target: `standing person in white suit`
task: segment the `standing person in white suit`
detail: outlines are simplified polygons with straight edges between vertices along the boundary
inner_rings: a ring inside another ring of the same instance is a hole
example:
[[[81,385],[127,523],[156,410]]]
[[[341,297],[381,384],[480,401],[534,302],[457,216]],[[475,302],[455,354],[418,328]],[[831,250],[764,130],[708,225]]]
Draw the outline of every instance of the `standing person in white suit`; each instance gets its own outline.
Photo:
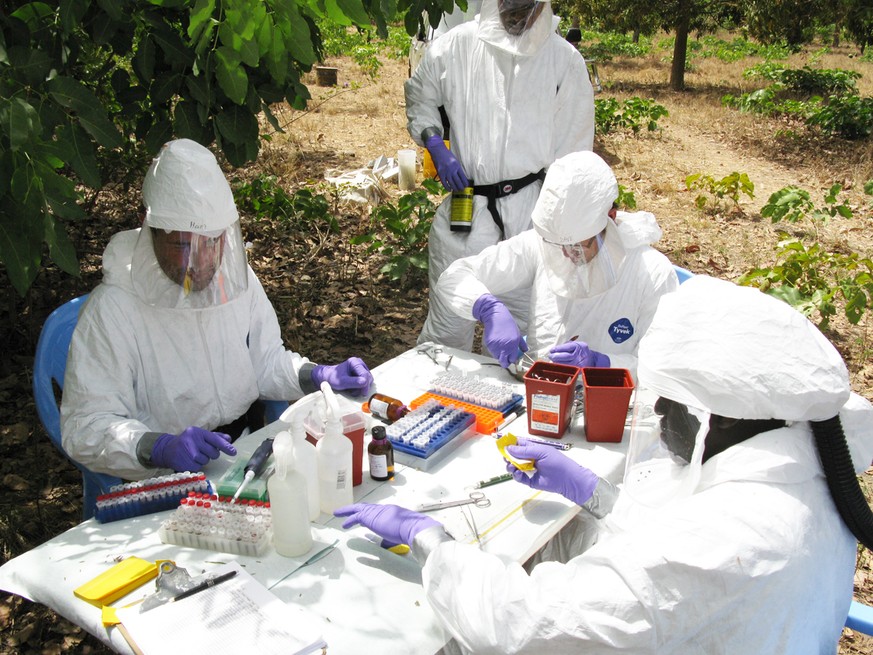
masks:
[[[443,274],[433,294],[460,317],[483,321],[485,345],[504,367],[516,362],[529,347],[534,359],[549,357],[555,362],[579,366],[614,366],[636,371],[637,348],[654,315],[660,298],[678,287],[678,280],[668,259],[649,245],[662,236],[654,216],[648,212],[622,213],[613,208],[619,192],[615,176],[604,160],[590,150],[565,155],[551,166],[532,214],[533,229],[483,250],[480,254],[455,261]],[[523,321],[500,300],[519,289],[530,290],[526,337],[522,331]]]
[[[343,526],[364,525],[389,541],[410,543],[414,556],[423,563],[422,582],[431,607],[464,651],[479,653],[577,653],[818,655],[835,651],[852,597],[857,540],[873,547],[873,518],[854,475],[869,467],[873,453],[873,405],[850,391],[848,373],[839,353],[807,319],[787,305],[756,290],[698,275],[664,298],[640,347],[639,384],[660,397],[654,406],[639,407],[630,439],[624,481],[613,506],[612,486],[556,449],[529,442],[508,448],[513,458],[535,460],[532,477],[507,464],[516,480],[537,489],[559,493],[588,510],[606,515],[596,543],[585,551],[569,543],[568,560],[539,562],[529,573],[519,564],[507,564],[475,546],[456,543],[433,518],[397,506],[356,504],[335,512],[348,518]]]
[[[557,158],[569,152],[592,149],[594,134],[593,92],[582,55],[555,32],[557,18],[552,14],[550,2],[531,0],[484,0],[477,19],[463,24],[440,36],[430,45],[420,65],[405,85],[408,131],[417,144],[428,148],[443,186],[452,192],[474,187],[471,231],[451,231],[451,200],[448,196],[438,208],[429,237],[429,287],[433,291],[441,273],[456,259],[478,253],[487,246],[531,228],[530,216],[546,169]],[[461,318],[431,296],[428,316],[418,342],[433,341],[470,351],[472,346],[475,323]],[[523,320],[527,302],[524,292],[504,299]],[[445,147],[441,109],[449,122],[451,150]]]
[[[299,354],[284,348],[276,314],[252,268],[248,265],[233,194],[212,152],[195,142],[183,139],[166,143],[149,168],[142,187],[146,214],[143,228],[115,234],[103,254],[103,281],[91,294],[82,311],[71,342],[61,406],[61,430],[64,449],[75,460],[93,471],[133,480],[152,477],[167,471],[197,471],[221,453],[236,455],[230,440],[263,424],[264,410],[260,400],[293,400],[318,389],[323,380],[336,389],[365,394],[373,379],[365,363],[355,356],[336,366],[315,365]]]

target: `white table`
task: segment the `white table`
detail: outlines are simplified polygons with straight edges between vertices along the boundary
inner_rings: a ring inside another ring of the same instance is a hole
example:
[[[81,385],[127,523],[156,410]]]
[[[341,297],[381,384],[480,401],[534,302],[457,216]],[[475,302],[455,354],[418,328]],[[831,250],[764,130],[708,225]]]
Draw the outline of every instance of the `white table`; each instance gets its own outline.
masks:
[[[119,631],[102,627],[100,610],[74,597],[73,589],[102,572],[119,558],[135,555],[147,560],[170,559],[194,576],[234,559],[282,600],[301,606],[323,621],[323,634],[331,654],[395,651],[401,642],[405,653],[434,653],[449,640],[429,607],[422,591],[420,567],[411,556],[396,555],[379,547],[364,528],[341,530],[341,520],[323,513],[313,527],[315,543],[311,552],[299,558],[284,558],[271,549],[263,557],[251,557],[162,544],[156,532],[169,513],[165,512],[106,524],[90,519],[0,567],[0,589],[47,605],[120,652],[131,652]],[[364,482],[353,490],[355,501],[394,503],[411,508],[442,499],[464,498],[476,482],[505,472],[505,466],[492,437],[467,430],[450,451],[425,471],[411,466],[397,465],[394,480],[382,483],[371,480],[364,461]],[[511,481],[483,489],[492,504],[488,508],[472,508],[483,549],[507,561],[523,562],[574,516],[579,508],[556,494],[535,491]],[[427,391],[433,375],[445,369],[414,348],[374,369],[375,390],[408,402]],[[563,439],[574,444],[568,455],[614,483],[621,479],[629,428],[620,444],[593,444],[585,441],[582,426],[575,422]],[[524,395],[524,387],[489,358],[446,349],[453,356],[449,370],[514,383],[516,392]],[[459,541],[475,544],[475,540],[459,507],[433,513]],[[263,439],[288,426],[278,421],[236,442],[241,457],[247,457]],[[289,575],[294,568],[320,549],[338,539],[338,547],[322,559]],[[216,480],[231,462],[224,456],[206,468],[207,475]],[[154,591],[151,582],[114,604],[120,606]],[[527,435],[527,419],[524,414],[506,429],[519,436]],[[359,409],[361,400],[339,396],[342,409]]]

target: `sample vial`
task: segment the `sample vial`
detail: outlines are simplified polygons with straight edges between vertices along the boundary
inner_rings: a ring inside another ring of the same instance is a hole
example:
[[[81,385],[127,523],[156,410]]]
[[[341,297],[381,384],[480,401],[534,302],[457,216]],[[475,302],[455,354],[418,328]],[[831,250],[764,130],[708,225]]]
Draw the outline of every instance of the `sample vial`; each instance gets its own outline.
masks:
[[[369,469],[371,478],[377,481],[385,481],[394,478],[394,453],[392,443],[387,439],[386,428],[383,426],[374,426],[372,429],[372,439],[368,446],[368,453]]]
[[[450,227],[450,231],[470,232],[472,227],[473,213],[473,204],[474,188],[471,186],[452,193]]]
[[[390,423],[398,420],[404,416],[411,410],[399,400],[383,394],[375,393],[370,397],[368,402],[370,413],[374,416]]]

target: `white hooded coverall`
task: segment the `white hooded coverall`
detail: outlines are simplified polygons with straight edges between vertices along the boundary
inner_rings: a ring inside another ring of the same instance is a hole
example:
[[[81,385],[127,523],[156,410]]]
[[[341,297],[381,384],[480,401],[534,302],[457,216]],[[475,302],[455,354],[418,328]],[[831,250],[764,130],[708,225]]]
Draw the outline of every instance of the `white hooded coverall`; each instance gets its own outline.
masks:
[[[533,229],[486,249],[478,255],[456,261],[442,277],[436,291],[438,302],[448,303],[459,316],[472,319],[472,307],[481,294],[490,293],[499,297],[512,290],[530,288],[527,339],[530,354],[535,358],[545,358],[549,349],[576,336],[593,350],[610,356],[611,367],[627,368],[635,373],[638,343],[648,328],[661,297],[677,288],[678,282],[669,259],[649,245],[660,238],[661,232],[653,215],[647,212],[617,213],[616,223],[626,254],[615,285],[599,295],[587,298],[564,298],[555,294],[550,287],[542,260],[541,236]]]
[[[136,444],[145,432],[179,433],[191,425],[210,430],[239,418],[256,399],[290,399],[305,395],[299,384],[299,370],[309,360],[284,348],[276,314],[253,270],[248,268],[248,288],[241,296],[225,304],[199,309],[174,309],[145,305],[132,288],[130,264],[139,229],[116,234],[107,246],[103,260],[104,280],[92,293],[82,311],[72,340],[65,379],[61,417],[63,444],[70,456],[94,471],[134,480],[159,475],[157,469],[144,467],[136,457]]]
[[[496,0],[484,0],[479,18],[452,29],[431,43],[420,65],[405,86],[408,130],[415,143],[423,145],[421,134],[427,128],[442,128],[439,107],[444,107],[450,122],[451,149],[467,176],[477,186],[518,179],[548,167],[555,159],[573,151],[592,150],[594,134],[593,92],[584,60],[578,51],[550,28],[553,18],[549,2],[530,32],[545,26],[540,43],[511,39],[491,38],[501,32]],[[450,231],[450,195],[439,206],[429,237],[429,283],[433,291],[442,272],[456,259],[477,253],[502,239],[499,230],[486,206],[486,197],[475,195],[472,230],[468,233]],[[432,341],[470,351],[476,322],[464,320],[439,306],[431,308],[418,342]],[[542,183],[535,182],[517,192],[496,200],[507,239],[531,228],[531,214]],[[527,304],[526,295],[501,298],[523,322]]]
[[[840,415],[857,473],[867,469],[873,455],[873,405],[849,391],[847,370],[835,350],[802,315],[753,289],[734,289],[727,304],[723,292],[730,283],[697,276],[663,299],[640,353],[640,383],[670,388],[723,416],[780,417],[789,421],[789,426],[763,432],[713,455],[702,466],[696,488],[654,509],[637,506],[624,489],[596,545],[564,562],[540,562],[528,575],[520,564],[507,564],[473,546],[445,540],[430,551],[422,571],[427,600],[463,650],[478,653],[550,653],[681,655],[818,655],[835,652],[851,599],[857,542],[840,517],[831,498],[808,421],[801,416]]]

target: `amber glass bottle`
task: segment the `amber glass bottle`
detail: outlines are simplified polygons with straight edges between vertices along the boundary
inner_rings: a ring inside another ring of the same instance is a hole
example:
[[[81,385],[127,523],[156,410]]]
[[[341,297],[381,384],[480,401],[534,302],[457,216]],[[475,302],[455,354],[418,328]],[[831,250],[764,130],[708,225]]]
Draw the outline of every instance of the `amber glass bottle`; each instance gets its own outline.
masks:
[[[398,420],[411,411],[399,400],[383,394],[375,393],[370,397],[368,402],[370,413],[374,416],[390,423]]]
[[[394,455],[392,443],[387,439],[386,430],[384,426],[374,426],[372,430],[372,439],[368,446],[368,452],[369,470],[371,478],[378,481],[384,481],[392,479],[394,475]]]

